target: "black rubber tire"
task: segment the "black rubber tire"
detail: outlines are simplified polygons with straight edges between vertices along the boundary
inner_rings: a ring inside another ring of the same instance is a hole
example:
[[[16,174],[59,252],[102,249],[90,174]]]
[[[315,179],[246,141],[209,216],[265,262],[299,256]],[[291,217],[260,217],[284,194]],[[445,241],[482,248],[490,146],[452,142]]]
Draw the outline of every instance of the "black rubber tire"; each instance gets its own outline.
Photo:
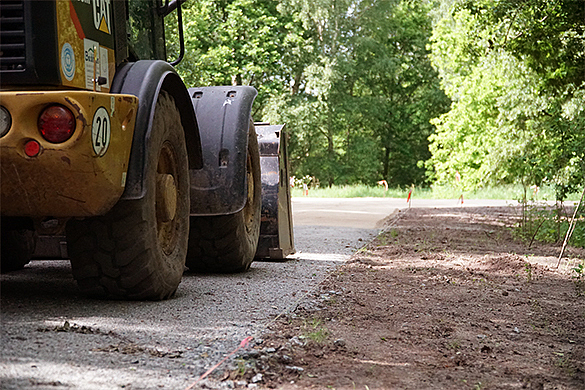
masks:
[[[70,221],[67,226],[68,250],[71,260],[73,275],[83,293],[94,297],[116,299],[147,300],[160,300],[170,298],[175,292],[183,275],[187,250],[189,226],[189,191],[188,160],[184,135],[179,112],[172,98],[165,91],[159,95],[154,116],[151,140],[152,150],[147,161],[146,194],[143,199],[119,201],[105,216]],[[165,200],[176,201],[175,213]],[[169,195],[165,199],[163,193]]]
[[[0,272],[4,273],[19,270],[29,263],[34,252],[36,241],[36,234],[33,230],[25,229],[11,229],[3,226],[1,231],[0,252]]]
[[[257,138],[252,121],[249,128],[247,165],[248,185],[248,192],[246,204],[242,210],[234,214],[229,215],[205,217],[191,217],[189,247],[186,264],[191,271],[221,273],[240,272],[248,270],[254,259],[258,243],[260,231],[261,203],[261,182],[260,161]]]

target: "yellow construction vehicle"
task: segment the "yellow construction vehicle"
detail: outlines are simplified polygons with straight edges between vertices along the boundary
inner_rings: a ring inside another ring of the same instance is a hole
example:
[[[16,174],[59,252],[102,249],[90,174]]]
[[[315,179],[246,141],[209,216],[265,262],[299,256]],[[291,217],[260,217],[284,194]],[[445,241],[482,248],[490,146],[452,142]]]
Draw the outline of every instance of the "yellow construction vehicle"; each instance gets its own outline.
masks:
[[[258,247],[262,215],[262,176],[274,176],[274,171],[261,172],[258,140],[250,113],[257,91],[249,86],[187,88],[173,66],[180,61],[184,52],[181,1],[157,0],[56,0],[48,1],[6,0],[0,1],[0,68],[1,264],[2,272],[22,268],[37,251],[35,244],[61,237],[60,255],[71,259],[73,274],[81,290],[90,296],[120,299],[166,299],[175,293],[186,266],[197,271],[232,272],[247,270],[255,256],[281,258],[294,252],[285,148],[278,153],[281,191],[268,191],[265,204],[282,204],[276,222],[273,217],[262,218],[268,223],[277,223],[276,229],[267,229],[277,240],[261,240],[264,246],[285,244],[281,247]],[[171,13],[180,33],[181,51],[174,62],[167,62],[164,21]]]

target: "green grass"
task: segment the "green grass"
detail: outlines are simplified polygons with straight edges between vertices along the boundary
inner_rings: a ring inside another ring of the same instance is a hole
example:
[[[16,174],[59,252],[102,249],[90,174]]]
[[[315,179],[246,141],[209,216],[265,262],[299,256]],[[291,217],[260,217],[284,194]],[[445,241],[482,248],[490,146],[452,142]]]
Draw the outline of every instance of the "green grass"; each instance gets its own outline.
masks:
[[[510,185],[508,186],[500,186],[470,191],[463,191],[450,187],[415,188],[412,197],[415,199],[459,199],[463,193],[464,199],[489,199],[518,200],[522,199],[523,193],[522,185]],[[406,198],[410,189],[391,188],[386,192],[382,186],[350,185],[338,186],[315,188],[309,189],[308,196],[318,198],[350,198],[369,197]],[[547,200],[550,201],[555,200],[554,188],[545,187],[540,189],[535,199],[541,201]],[[301,197],[305,196],[302,188],[291,188],[292,197]],[[567,200],[579,200],[580,193],[570,194]],[[533,193],[531,189],[527,194],[529,200],[533,198]]]
[[[330,333],[328,329],[322,325],[322,321],[319,319],[314,319],[310,322],[305,322],[305,337],[317,343],[318,344],[322,344],[326,340]]]

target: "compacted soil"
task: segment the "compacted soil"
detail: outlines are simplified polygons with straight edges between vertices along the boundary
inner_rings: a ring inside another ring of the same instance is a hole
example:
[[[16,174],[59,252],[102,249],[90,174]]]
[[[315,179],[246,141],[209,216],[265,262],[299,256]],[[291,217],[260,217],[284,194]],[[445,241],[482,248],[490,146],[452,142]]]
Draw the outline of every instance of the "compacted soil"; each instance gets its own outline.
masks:
[[[518,223],[521,211],[513,207],[475,208],[460,207],[449,209],[411,209],[397,213],[387,219],[384,232],[335,271],[314,291],[298,300],[295,310],[275,320],[266,334],[237,359],[238,369],[224,374],[237,387],[292,389],[566,389],[585,389],[585,282],[573,268],[585,260],[585,249],[568,248],[558,268],[559,245],[529,244],[514,239],[511,227]]]

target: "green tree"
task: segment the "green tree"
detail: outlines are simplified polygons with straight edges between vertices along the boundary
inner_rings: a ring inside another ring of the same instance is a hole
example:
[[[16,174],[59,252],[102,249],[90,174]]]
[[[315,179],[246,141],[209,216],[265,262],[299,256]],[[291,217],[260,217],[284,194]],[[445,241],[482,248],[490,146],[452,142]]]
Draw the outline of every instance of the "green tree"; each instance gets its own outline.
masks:
[[[178,70],[187,84],[194,86],[225,85],[252,85],[259,91],[255,114],[260,115],[266,101],[271,95],[282,93],[292,78],[291,71],[283,60],[287,55],[287,49],[295,38],[290,19],[277,11],[279,2],[271,0],[202,0],[185,3],[183,13],[186,51],[184,59],[178,66]],[[171,40],[170,45],[176,48],[176,31],[171,31],[167,36]]]
[[[431,67],[427,46],[432,27],[428,13],[432,3],[422,0],[203,0],[186,3],[184,13],[186,55],[178,69],[189,86],[233,84],[253,85],[259,92],[253,115],[255,119],[286,124],[290,135],[291,166],[294,174],[316,176],[323,184],[346,183],[373,183],[383,178],[393,185],[408,185],[425,181],[424,171],[418,163],[429,158],[428,137],[434,130],[429,120],[447,110],[450,101],[440,89],[437,72]],[[171,25],[167,39],[171,51],[177,51],[176,33]]]
[[[432,67],[428,56],[429,52],[426,47],[432,30],[428,4],[420,1],[361,1],[356,11],[356,29],[353,34],[354,50],[352,58],[354,70],[354,77],[349,86],[350,92],[360,98],[360,108],[364,113],[362,119],[364,123],[370,123],[379,141],[382,152],[382,177],[396,185],[406,185],[423,182],[425,178],[423,169],[417,168],[418,161],[425,160],[430,156],[428,149],[428,137],[434,131],[428,120],[447,110],[449,101],[440,89],[437,74]]]
[[[303,70],[301,88],[286,103],[297,112],[305,110],[314,112],[309,123],[300,123],[299,117],[291,118],[280,109],[270,120],[290,119],[289,128],[292,134],[292,150],[299,153],[293,158],[293,167],[298,167],[301,174],[314,174],[327,183],[372,183],[383,178],[395,185],[407,185],[424,181],[424,170],[417,167],[417,162],[428,159],[428,137],[433,129],[428,120],[446,110],[449,101],[439,87],[437,74],[431,66],[426,47],[431,30],[427,3],[418,1],[349,1],[327,0],[312,2],[290,0],[287,10],[296,16],[314,39],[316,54]],[[318,131],[306,132],[316,127]]]
[[[548,2],[532,0],[522,2],[505,0],[464,1],[444,0],[437,10],[432,42],[432,59],[440,74],[443,88],[453,100],[452,109],[432,122],[437,126],[437,133],[431,137],[431,173],[439,183],[449,183],[456,171],[461,171],[465,187],[472,188],[502,182],[522,182],[525,186],[552,183],[557,187],[559,199],[583,184],[585,156],[583,126],[585,112],[583,103],[585,68],[585,44],[583,29],[585,23],[583,2],[557,0]]]

